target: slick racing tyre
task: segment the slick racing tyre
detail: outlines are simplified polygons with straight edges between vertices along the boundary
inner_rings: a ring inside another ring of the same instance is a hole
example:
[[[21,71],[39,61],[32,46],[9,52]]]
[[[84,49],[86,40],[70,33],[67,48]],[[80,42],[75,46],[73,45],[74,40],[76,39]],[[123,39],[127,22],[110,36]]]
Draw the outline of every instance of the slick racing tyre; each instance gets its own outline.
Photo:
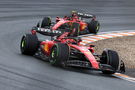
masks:
[[[27,34],[23,36],[21,41],[20,48],[22,54],[29,55],[34,55],[38,48],[38,39],[36,35],[28,34]]]
[[[112,66],[113,70],[114,71],[103,70],[102,72],[105,74],[113,74],[117,71],[119,67],[119,61],[120,63],[119,58],[119,57],[117,52],[112,50],[104,50],[102,54],[102,57],[100,59],[102,64],[107,64],[111,66]]]
[[[46,26],[50,26],[51,24],[51,18],[49,17],[44,17],[41,23],[41,28],[45,28]]]
[[[56,43],[58,44],[55,44],[52,48],[50,56],[50,60],[49,60],[52,65],[59,66],[65,66],[66,62],[69,58],[69,46],[66,44],[60,43]]]
[[[73,23],[71,27],[70,36],[74,37],[75,35],[75,37],[79,35],[80,28],[80,24],[78,23]]]
[[[100,23],[98,21],[92,20],[89,24],[88,22],[88,27],[89,33],[97,34],[99,30],[100,26]]]

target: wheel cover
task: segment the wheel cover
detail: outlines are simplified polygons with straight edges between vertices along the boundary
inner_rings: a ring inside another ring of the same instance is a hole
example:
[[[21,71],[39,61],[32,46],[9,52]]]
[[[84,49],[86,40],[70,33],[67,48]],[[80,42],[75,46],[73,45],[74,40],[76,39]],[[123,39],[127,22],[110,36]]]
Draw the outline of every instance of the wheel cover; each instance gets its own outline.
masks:
[[[53,64],[56,62],[57,54],[57,48],[55,46],[51,53],[51,58],[50,63]]]
[[[23,38],[21,45],[22,48],[24,48],[25,44],[25,40]]]
[[[99,23],[96,28],[97,32],[98,31],[100,26],[99,27]]]
[[[100,27],[99,23],[97,23],[96,27],[96,31],[97,33]]]
[[[52,56],[52,58],[56,57],[55,56],[54,57],[55,53],[53,49],[51,56]]]
[[[25,46],[26,48],[25,44],[26,46],[26,41],[25,37],[23,37],[20,45],[21,52],[24,53],[25,51]]]

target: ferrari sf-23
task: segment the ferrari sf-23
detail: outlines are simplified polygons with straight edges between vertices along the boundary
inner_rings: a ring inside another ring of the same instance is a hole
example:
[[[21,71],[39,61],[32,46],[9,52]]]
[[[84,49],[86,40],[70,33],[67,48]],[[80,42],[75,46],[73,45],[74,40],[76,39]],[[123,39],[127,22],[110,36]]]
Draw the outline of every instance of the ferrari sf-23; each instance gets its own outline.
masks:
[[[48,29],[55,30],[61,30],[70,29],[72,27],[72,23],[77,23],[79,24],[79,28],[78,32],[75,33],[79,35],[82,34],[80,35],[85,34],[97,34],[99,30],[100,26],[100,23],[96,20],[96,16],[95,15],[80,13],[76,11],[72,11],[72,14],[69,16],[64,16],[63,18],[57,17],[56,18],[54,21],[52,21],[50,16],[46,17],[44,17],[42,21],[37,24],[37,27]]]
[[[86,46],[81,45],[82,40],[81,39],[80,37],[77,37],[75,33],[72,32],[75,30],[78,30],[79,24],[77,23],[73,23],[72,27],[73,26],[72,30],[64,31],[55,30],[49,31],[49,29],[42,28],[36,27],[32,28],[31,33],[32,34],[26,34],[22,36],[20,47],[21,53],[25,55],[34,55],[38,53],[42,53],[42,57],[45,57],[46,61],[49,61],[49,63],[55,66],[68,67],[78,67],[86,69],[90,69],[99,70],[103,72],[105,74],[113,74],[116,72],[125,72],[125,68],[124,63],[122,60],[119,60],[119,57],[117,52],[112,50],[105,49],[101,55],[97,55],[93,48],[95,46],[90,44]],[[52,37],[52,40],[49,41],[47,40],[42,41],[38,40],[37,33],[44,34],[42,35],[47,35]],[[74,35],[75,34],[75,37]],[[53,38],[54,37],[56,38]]]

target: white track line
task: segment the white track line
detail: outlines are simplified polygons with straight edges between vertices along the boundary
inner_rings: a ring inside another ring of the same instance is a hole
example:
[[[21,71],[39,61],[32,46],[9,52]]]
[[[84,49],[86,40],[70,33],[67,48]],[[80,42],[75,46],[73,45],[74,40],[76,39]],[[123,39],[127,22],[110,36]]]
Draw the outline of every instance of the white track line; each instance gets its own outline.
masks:
[[[86,45],[87,44],[90,43],[101,40],[106,39],[118,37],[129,36],[135,35],[135,30],[129,30],[131,31],[124,30],[126,31],[117,31],[105,32],[101,32],[97,35],[87,34],[88,35],[83,35],[79,36],[82,37],[83,46],[85,42]]]
[[[135,33],[135,30],[122,30],[118,31],[110,31],[104,32],[100,32],[96,35],[106,34],[110,33],[114,33],[127,32],[131,32]],[[93,34],[89,34],[85,35],[81,35],[80,37],[91,36],[93,36]]]
[[[128,76],[120,73],[116,73],[112,75],[114,76],[128,81],[133,82],[135,83],[135,78]]]

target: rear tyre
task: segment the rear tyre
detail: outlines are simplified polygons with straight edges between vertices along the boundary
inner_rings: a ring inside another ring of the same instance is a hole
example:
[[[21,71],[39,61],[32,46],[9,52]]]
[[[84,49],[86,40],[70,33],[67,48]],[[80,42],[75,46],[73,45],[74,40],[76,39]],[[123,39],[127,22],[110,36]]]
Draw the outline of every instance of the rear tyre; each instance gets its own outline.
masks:
[[[21,41],[20,48],[22,54],[29,55],[34,55],[38,48],[38,39],[36,35],[28,34],[27,34],[23,36]]]
[[[77,36],[79,35],[80,28],[80,24],[78,23],[73,23],[71,27],[71,31],[72,29],[70,36],[74,36],[72,37]]]
[[[119,61],[120,63],[119,58],[119,57],[117,52],[112,50],[104,50],[102,54],[102,56],[100,60],[101,60],[101,64],[107,64],[113,67],[113,70],[111,71],[105,70],[101,71],[105,74],[113,74],[117,71],[119,67]]]
[[[92,20],[89,24],[88,22],[88,27],[89,33],[97,34],[99,30],[100,26],[100,23],[98,21]]]
[[[52,48],[50,56],[50,60],[49,60],[52,65],[59,66],[66,66],[66,62],[69,58],[69,46],[66,44],[60,43],[56,43],[58,44],[55,44]]]
[[[44,17],[41,23],[41,28],[45,28],[46,26],[50,26],[51,24],[51,18],[49,17]]]

